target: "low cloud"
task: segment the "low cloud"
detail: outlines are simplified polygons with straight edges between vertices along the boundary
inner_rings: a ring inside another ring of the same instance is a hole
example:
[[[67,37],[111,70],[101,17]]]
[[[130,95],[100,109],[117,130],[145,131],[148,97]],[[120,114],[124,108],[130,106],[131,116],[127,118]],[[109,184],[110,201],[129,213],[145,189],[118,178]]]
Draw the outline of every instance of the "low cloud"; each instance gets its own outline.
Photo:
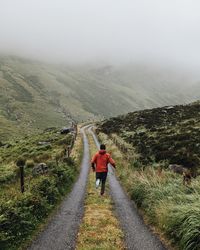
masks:
[[[159,64],[168,64],[193,69],[197,69],[200,65],[200,14],[199,16],[200,2],[197,0],[169,0],[167,1],[157,0],[47,0],[0,0],[0,49],[1,53],[17,54],[23,56],[58,62],[79,63],[91,61],[106,61],[118,63],[133,62],[143,62]]]

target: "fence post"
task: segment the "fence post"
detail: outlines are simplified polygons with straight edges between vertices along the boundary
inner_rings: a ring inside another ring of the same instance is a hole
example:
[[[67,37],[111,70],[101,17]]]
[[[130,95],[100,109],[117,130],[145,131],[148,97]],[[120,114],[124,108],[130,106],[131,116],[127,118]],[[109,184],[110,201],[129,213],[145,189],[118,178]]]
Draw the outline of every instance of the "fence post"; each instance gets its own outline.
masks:
[[[77,125],[75,122],[75,141],[76,139],[78,130]]]
[[[64,148],[64,156],[68,155],[67,154],[67,145],[65,145]]]
[[[25,190],[24,187],[24,166],[20,166],[20,181],[21,191],[23,194]]]
[[[26,161],[24,158],[19,158],[16,163],[17,167],[18,166],[20,170],[20,185],[21,191],[23,194],[25,190],[24,185],[24,168]]]
[[[67,158],[71,157],[70,156],[70,146],[68,146],[67,151]]]

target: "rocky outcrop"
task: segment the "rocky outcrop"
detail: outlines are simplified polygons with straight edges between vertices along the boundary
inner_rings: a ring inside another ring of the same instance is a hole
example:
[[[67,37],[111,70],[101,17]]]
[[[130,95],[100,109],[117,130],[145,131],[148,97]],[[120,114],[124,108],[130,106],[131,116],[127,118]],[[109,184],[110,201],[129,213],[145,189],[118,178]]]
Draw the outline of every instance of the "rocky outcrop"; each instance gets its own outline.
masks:
[[[44,163],[40,163],[34,167],[32,171],[33,175],[39,175],[48,173],[48,166]]]

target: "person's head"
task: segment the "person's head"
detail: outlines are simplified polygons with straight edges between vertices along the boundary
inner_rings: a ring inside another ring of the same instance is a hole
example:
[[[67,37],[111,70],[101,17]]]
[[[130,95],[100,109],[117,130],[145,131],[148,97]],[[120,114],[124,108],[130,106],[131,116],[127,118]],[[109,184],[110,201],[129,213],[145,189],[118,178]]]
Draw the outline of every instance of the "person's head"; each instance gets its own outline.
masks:
[[[100,150],[106,150],[106,148],[105,144],[101,144],[100,146]]]

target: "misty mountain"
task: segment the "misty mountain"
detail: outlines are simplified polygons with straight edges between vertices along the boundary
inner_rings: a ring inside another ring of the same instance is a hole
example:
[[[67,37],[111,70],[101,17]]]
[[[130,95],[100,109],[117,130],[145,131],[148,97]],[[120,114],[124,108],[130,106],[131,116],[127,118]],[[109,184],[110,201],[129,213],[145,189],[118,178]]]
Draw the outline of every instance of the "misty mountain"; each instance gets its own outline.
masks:
[[[90,64],[71,66],[67,65],[54,65],[12,56],[0,57],[0,133],[1,138],[6,138],[14,134],[24,134],[24,132],[31,132],[53,126],[62,126],[68,124],[73,119],[79,121],[101,117],[108,117],[117,115],[140,109],[151,108],[161,106],[187,103],[192,100],[192,95],[186,94],[184,89],[188,87],[186,79],[182,74],[178,74],[169,70],[162,68],[149,67],[144,65],[133,65],[129,64],[124,66],[98,65],[90,65]]]

